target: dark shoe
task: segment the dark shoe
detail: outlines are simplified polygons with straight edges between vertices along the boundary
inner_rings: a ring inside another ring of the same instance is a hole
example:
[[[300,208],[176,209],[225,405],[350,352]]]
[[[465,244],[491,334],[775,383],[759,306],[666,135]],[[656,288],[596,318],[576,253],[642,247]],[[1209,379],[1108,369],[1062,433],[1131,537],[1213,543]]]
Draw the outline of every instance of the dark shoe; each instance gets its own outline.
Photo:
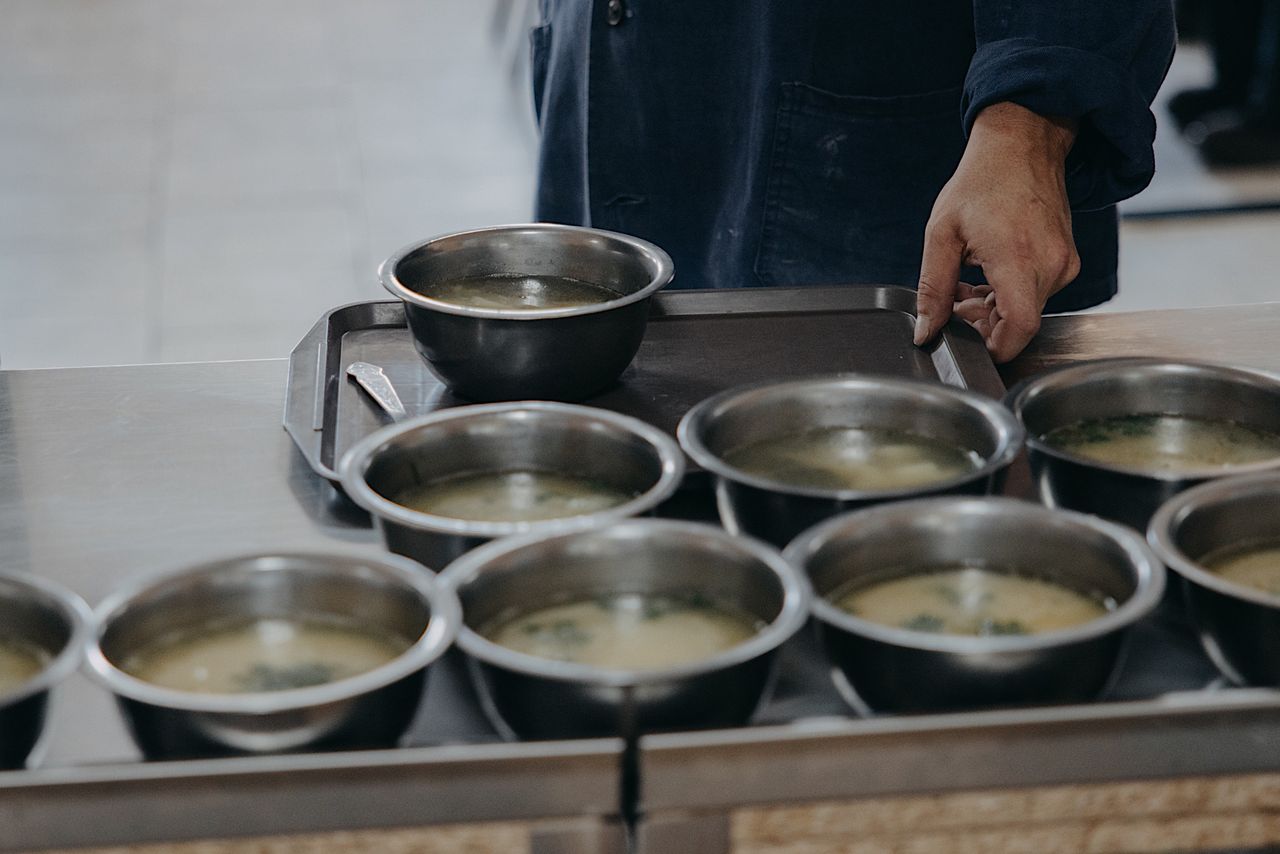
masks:
[[[1244,94],[1229,91],[1215,86],[1206,88],[1186,90],[1171,97],[1167,105],[1168,112],[1180,131],[1185,131],[1189,125],[1211,113],[1243,106]]]
[[[1280,164],[1280,123],[1240,117],[1235,122],[1219,120],[1208,126],[1198,142],[1201,158],[1210,166],[1232,167]]]

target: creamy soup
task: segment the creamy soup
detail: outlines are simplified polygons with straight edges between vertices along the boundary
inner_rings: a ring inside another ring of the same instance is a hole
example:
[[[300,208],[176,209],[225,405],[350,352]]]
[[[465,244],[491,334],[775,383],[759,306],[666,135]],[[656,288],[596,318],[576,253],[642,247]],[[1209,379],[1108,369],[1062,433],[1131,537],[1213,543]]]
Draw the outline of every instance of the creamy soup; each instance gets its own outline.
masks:
[[[733,449],[724,455],[724,462],[744,472],[794,486],[835,490],[846,489],[876,491],[901,489],[948,480],[981,467],[982,459],[976,452],[943,441],[904,432],[874,428],[829,428],[761,440]]]
[[[510,471],[461,475],[417,485],[397,495],[393,500],[398,504],[423,513],[471,521],[500,522],[522,522],[546,520],[594,513],[626,503],[638,494],[582,477],[538,471]]]
[[[603,286],[570,278],[555,276],[490,275],[454,279],[429,285],[419,289],[424,296],[456,305],[487,309],[505,309],[532,310],[575,307],[619,299],[623,295]]]
[[[1258,589],[1268,593],[1280,596],[1280,542],[1228,547],[1210,554],[1203,559],[1203,564],[1226,580]]]
[[[832,598],[837,607],[866,620],[916,631],[975,636],[1026,635],[1063,629],[1101,617],[1115,603],[1098,601],[1057,584],[1007,572],[968,566],[945,567],[835,594]]]
[[[1176,472],[1210,468],[1224,468],[1280,458],[1280,434],[1226,420],[1174,415],[1145,414],[1120,416],[1080,421],[1054,429],[1042,437],[1044,441],[1054,447],[1102,462],[1162,472]]]
[[[538,609],[513,618],[500,619],[481,632],[487,639],[516,651],[539,657],[615,669],[655,669],[675,666],[710,657],[738,645],[756,634],[758,621],[746,615],[716,606],[697,595],[686,596],[629,594],[585,600]]]
[[[45,651],[33,645],[14,640],[0,639],[0,693],[10,690],[36,676],[43,668],[50,658]]]
[[[338,623],[284,619],[260,619],[169,639],[142,651],[122,663],[121,669],[140,679],[167,688],[183,691],[223,694],[276,691],[319,685],[365,673],[397,657],[412,645],[407,639]]]

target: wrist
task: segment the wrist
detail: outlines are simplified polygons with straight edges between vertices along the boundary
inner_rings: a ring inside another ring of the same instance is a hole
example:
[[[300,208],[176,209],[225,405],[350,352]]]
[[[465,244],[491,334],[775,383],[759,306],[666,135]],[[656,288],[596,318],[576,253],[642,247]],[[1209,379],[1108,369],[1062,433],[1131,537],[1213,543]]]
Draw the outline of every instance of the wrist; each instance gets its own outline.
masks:
[[[1074,120],[1058,117],[1046,117],[1011,102],[1000,102],[984,108],[975,119],[970,135],[970,142],[982,145],[994,144],[1027,155],[1040,157],[1059,166],[1063,164],[1076,138],[1077,124]]]

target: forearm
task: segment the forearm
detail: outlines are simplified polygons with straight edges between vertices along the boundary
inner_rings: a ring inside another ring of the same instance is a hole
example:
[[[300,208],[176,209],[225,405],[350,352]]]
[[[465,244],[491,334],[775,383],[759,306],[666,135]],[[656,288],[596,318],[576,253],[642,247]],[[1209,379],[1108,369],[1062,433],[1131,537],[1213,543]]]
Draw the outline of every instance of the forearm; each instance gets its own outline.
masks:
[[[1155,171],[1152,150],[1156,123],[1148,108],[1167,70],[1172,53],[1174,30],[1169,0],[976,0],[974,7],[977,50],[968,73],[965,94],[965,123],[971,132],[986,109],[1000,103],[1013,103],[1045,116],[1055,116],[1077,123],[1077,137],[1067,165],[1067,187],[1073,206],[1082,209],[1104,207],[1143,189]]]

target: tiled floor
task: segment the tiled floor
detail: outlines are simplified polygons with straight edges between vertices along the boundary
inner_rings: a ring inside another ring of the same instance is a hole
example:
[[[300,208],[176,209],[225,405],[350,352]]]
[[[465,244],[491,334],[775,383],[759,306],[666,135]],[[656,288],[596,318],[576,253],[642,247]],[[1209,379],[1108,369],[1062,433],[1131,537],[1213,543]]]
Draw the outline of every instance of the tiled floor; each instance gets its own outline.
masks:
[[[403,243],[438,232],[529,217],[535,140],[520,50],[532,3],[524,0],[0,0],[0,363],[6,368],[285,356],[320,313],[339,303],[382,297],[373,275],[377,262]],[[1280,299],[1279,215],[1127,223],[1124,229],[1121,296],[1108,310]],[[1130,205],[1132,210],[1280,198],[1280,171],[1210,175],[1176,139],[1164,132],[1158,144],[1161,172],[1151,190]],[[1177,61],[1170,89],[1206,74],[1204,56],[1189,50]]]

